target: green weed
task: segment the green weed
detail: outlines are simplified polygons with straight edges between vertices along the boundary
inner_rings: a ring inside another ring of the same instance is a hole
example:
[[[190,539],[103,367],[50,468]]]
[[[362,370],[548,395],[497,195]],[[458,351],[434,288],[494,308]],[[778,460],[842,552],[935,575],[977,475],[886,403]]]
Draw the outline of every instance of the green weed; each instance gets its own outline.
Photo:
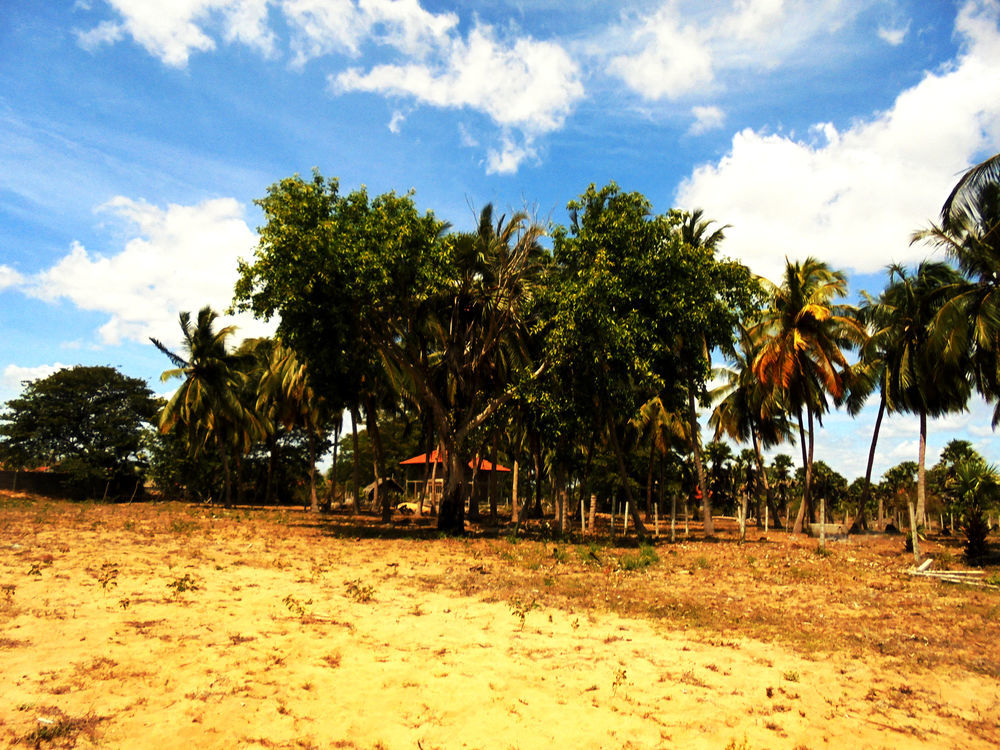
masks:
[[[373,586],[367,585],[360,578],[352,581],[345,581],[344,583],[347,595],[359,603],[367,603],[373,601],[375,590]]]

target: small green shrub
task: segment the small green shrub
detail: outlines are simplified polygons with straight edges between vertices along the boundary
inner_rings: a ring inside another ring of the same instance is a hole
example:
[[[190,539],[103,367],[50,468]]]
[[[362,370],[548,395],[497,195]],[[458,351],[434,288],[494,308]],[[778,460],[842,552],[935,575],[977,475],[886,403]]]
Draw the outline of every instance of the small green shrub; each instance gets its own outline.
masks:
[[[644,544],[640,548],[638,554],[632,555],[626,555],[622,557],[619,564],[622,569],[628,571],[633,571],[645,568],[659,562],[659,556],[653,546]]]

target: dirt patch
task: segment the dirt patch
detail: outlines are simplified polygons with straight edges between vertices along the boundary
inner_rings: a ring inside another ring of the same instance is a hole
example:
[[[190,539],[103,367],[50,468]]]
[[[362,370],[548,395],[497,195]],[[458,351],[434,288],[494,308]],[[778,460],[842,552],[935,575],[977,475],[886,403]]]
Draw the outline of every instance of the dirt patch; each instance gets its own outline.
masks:
[[[774,533],[737,546],[725,521],[718,542],[692,538],[642,549],[630,541],[547,539],[539,528],[532,538],[438,539],[426,521],[388,526],[341,517],[317,518],[297,510],[224,510],[173,504],[103,506],[6,497],[0,506],[0,673],[4,677],[0,741],[23,746],[183,747],[532,748],[571,747],[819,748],[846,741],[859,748],[996,747],[1000,742],[1000,593],[908,577],[900,538],[855,537],[818,556],[815,540]],[[959,553],[945,539],[926,545],[946,563]]]

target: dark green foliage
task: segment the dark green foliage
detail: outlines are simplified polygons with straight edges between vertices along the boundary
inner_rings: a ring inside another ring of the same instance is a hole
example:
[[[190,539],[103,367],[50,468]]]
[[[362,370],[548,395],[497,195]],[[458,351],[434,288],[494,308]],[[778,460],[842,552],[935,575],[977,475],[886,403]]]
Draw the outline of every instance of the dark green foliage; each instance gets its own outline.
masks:
[[[20,397],[9,401],[0,419],[0,459],[7,467],[20,469],[47,466],[69,474],[77,481],[108,481],[139,475],[144,468],[143,437],[157,413],[157,403],[152,393],[142,380],[125,376],[110,366],[78,366],[58,371],[45,378],[26,384]]]

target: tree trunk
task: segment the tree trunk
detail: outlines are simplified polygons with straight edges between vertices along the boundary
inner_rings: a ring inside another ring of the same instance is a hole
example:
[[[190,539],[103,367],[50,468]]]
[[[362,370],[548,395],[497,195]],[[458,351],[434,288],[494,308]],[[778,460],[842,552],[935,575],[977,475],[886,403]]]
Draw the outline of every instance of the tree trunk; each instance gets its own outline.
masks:
[[[464,534],[465,478],[465,466],[455,445],[446,445],[447,476],[444,492],[440,503],[437,524],[437,529],[448,534],[459,535]]]
[[[798,422],[800,433],[800,444],[803,462],[804,473],[803,496],[802,501],[793,528],[793,533],[798,534],[802,533],[803,521],[808,511],[808,506],[810,501],[809,492],[809,487],[811,475],[811,467],[809,463],[808,449],[805,428],[802,417],[801,407],[798,411]]]
[[[630,480],[625,463],[624,456],[613,420],[609,414],[608,423],[613,449],[616,456],[621,479],[626,497],[627,507],[637,534],[641,540],[647,536],[648,532],[642,521],[632,494]]]
[[[655,458],[655,451],[651,446],[648,464],[646,491],[646,507],[645,512],[646,516],[645,521],[649,523],[653,514],[652,508]]]
[[[235,454],[235,478],[236,500],[236,504],[240,505],[244,504],[244,486],[242,472],[242,453],[238,448]]]
[[[316,471],[316,437],[313,431],[309,430],[308,442],[309,460],[310,511],[317,514],[319,510],[319,504],[316,489],[316,483],[315,479]]]
[[[354,406],[351,407],[353,450],[353,511],[355,515],[359,515],[361,511],[360,504],[360,466],[359,443],[357,425],[360,418],[359,410]]]
[[[917,512],[912,499],[908,498],[907,504],[910,523],[910,536],[912,543],[912,551],[915,564],[919,564],[920,560],[919,541],[919,537],[917,529]]]
[[[479,471],[481,467],[481,454],[477,452],[474,458],[469,493],[467,517],[469,521],[479,521],[479,499],[477,495],[477,487]]]
[[[268,457],[266,478],[265,501],[265,505],[275,505],[275,500],[274,475],[277,462],[277,454],[278,448],[276,434],[269,432],[267,436]]]
[[[692,449],[698,481],[698,486],[702,496],[703,508],[703,519],[704,533],[706,537],[714,537],[714,525],[712,519],[711,506],[702,460],[700,444],[700,430],[696,412],[694,388],[693,384],[689,384],[688,394],[689,398],[689,419],[691,430]]]
[[[925,410],[920,410],[920,430],[918,460],[917,489],[916,522],[918,526],[926,526],[926,471],[925,466],[927,431],[927,418]]]
[[[487,490],[491,521],[495,522],[498,514],[496,493],[498,488],[497,475],[498,448],[499,438],[499,431],[495,431],[493,437],[491,455],[492,470],[489,475],[488,480],[488,488]]]
[[[866,470],[865,481],[857,510],[857,514],[850,528],[848,533],[857,533],[862,530],[867,530],[866,507],[871,495],[871,478],[879,433],[885,410],[886,402],[884,384],[880,396],[880,405],[873,431]]]
[[[224,481],[224,488],[223,497],[224,507],[228,509],[232,507],[231,485],[231,478],[229,456],[223,445],[221,452],[221,457],[223,469]]]
[[[340,439],[342,427],[342,418],[337,418],[334,423],[334,437],[333,450],[332,473],[332,479],[328,494],[328,499],[325,510],[329,510],[336,495],[339,473],[339,455]]]
[[[512,510],[511,521],[516,524],[519,523],[519,501],[518,497],[519,487],[519,462],[516,458],[513,462],[512,493],[511,502]]]
[[[390,522],[392,518],[392,501],[390,492],[381,486],[382,482],[386,475],[385,468],[384,454],[380,430],[378,423],[378,410],[374,397],[368,397],[365,408],[370,441],[373,449],[374,488],[373,499],[373,509],[380,509],[382,522]]]
[[[540,441],[540,437],[536,432],[532,432],[530,438],[534,478],[534,499],[533,506],[524,514],[529,518],[541,518],[544,514],[542,504],[542,458]]]
[[[774,528],[781,528],[777,506],[775,502],[766,467],[763,460],[761,443],[759,435],[756,430],[752,430],[752,435],[756,461],[765,491],[765,502],[770,513],[770,517],[774,519]],[[758,515],[758,525],[759,523],[759,513]]]

